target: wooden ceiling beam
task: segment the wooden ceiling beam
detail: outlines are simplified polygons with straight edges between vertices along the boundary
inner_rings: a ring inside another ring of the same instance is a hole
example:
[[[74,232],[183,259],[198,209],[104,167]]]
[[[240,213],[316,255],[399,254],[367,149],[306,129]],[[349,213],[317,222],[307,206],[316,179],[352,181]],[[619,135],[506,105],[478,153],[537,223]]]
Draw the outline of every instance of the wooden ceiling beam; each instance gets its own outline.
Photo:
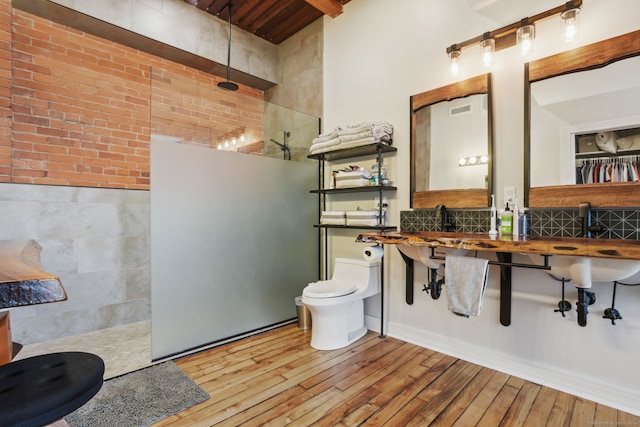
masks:
[[[343,5],[337,0],[304,0],[309,4],[320,11],[334,19],[343,12]]]

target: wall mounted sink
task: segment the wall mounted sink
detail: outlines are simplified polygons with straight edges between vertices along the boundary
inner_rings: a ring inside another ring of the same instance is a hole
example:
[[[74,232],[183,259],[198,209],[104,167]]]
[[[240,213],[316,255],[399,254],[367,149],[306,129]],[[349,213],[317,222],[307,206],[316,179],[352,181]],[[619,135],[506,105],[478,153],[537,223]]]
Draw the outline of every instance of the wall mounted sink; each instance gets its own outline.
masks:
[[[444,284],[444,269],[440,270],[440,267],[443,267],[445,261],[440,259],[436,260],[430,258],[432,247],[406,244],[398,244],[397,247],[403,255],[415,261],[419,261],[420,262],[429,268],[430,278],[428,283],[423,290],[428,291],[433,299],[438,299],[441,294],[442,285]],[[450,254],[461,256],[465,255],[470,251],[463,249],[454,249],[446,252]],[[441,252],[438,256],[443,255]]]
[[[421,246],[405,244],[400,244],[396,246],[403,254],[416,261],[420,262],[429,268],[433,269],[437,269],[444,264],[444,260],[435,260],[430,258],[432,248],[427,246]],[[464,256],[470,251],[463,249],[454,249],[446,252],[448,254],[462,256]],[[447,255],[442,253],[438,253],[438,255]],[[438,248],[441,250],[444,248]]]
[[[571,280],[578,291],[577,312],[577,320],[579,325],[584,327],[587,323],[588,306],[595,302],[595,293],[590,290],[593,282],[609,282],[622,281],[636,275],[640,270],[640,260],[618,259],[590,257],[554,255],[549,258],[550,274],[557,278]],[[614,317],[610,312],[608,317],[614,320],[622,317]],[[530,256],[534,262],[538,263],[535,257]]]
[[[416,246],[404,244],[397,245],[397,247],[403,254],[412,259],[420,262],[429,268],[434,269],[438,269],[441,264],[434,260],[430,259],[431,248],[426,246]]]
[[[551,256],[549,259],[549,264],[551,268],[550,273],[554,276],[572,280],[574,284],[577,288],[590,288],[593,282],[607,282],[620,281],[628,278],[640,271],[640,261],[634,260],[569,256]]]

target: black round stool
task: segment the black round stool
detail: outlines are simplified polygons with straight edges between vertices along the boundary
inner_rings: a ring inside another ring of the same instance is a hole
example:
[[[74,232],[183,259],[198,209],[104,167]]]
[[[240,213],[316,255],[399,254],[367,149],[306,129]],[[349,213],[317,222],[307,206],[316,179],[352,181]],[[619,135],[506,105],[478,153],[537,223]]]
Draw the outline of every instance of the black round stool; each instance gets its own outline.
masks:
[[[102,388],[104,371],[104,362],[98,355],[81,352],[61,352],[31,357],[0,366],[0,425],[5,426],[42,426],[57,421],[89,401]]]

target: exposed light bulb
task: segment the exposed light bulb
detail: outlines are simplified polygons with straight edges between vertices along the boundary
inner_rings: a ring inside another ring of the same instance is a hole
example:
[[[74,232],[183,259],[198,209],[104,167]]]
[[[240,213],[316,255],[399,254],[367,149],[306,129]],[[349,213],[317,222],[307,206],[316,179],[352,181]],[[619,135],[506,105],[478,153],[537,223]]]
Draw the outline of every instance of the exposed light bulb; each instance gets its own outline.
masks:
[[[491,38],[488,38],[481,41],[480,44],[482,51],[482,60],[484,67],[488,67],[492,66],[494,62],[495,44],[495,40]]]
[[[580,8],[574,8],[565,11],[561,14],[561,18],[563,23],[564,29],[564,39],[566,43],[571,43],[575,41],[578,35],[579,29],[579,22],[578,17],[580,12]]]
[[[530,24],[526,24],[517,29],[516,35],[516,42],[520,49],[521,56],[525,57],[530,55],[533,51],[533,43],[535,36],[535,27]]]
[[[459,166],[463,166],[467,163],[467,159],[463,158],[460,158],[458,162]]]
[[[452,76],[455,77],[459,75],[460,69],[459,62],[459,58],[461,54],[461,51],[452,46],[452,49],[449,54],[450,60],[450,71]]]

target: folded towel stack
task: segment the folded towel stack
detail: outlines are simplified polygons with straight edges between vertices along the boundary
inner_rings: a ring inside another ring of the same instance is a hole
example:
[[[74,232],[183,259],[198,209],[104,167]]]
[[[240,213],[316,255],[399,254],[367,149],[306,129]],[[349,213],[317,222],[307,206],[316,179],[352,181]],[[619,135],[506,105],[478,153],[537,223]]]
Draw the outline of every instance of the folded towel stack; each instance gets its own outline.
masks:
[[[445,275],[446,291],[448,299],[448,308],[455,314],[465,317],[474,316],[478,316],[482,308],[483,299],[487,282],[488,270],[488,260],[479,258],[451,255],[447,255],[445,261]]]
[[[380,212],[377,210],[370,210],[366,211],[362,210],[356,211],[346,211],[346,225],[353,226],[376,226],[384,223],[385,211],[382,212],[382,218],[379,223]]]
[[[359,170],[347,172],[345,171],[338,171],[335,176],[335,188],[347,188],[367,186],[370,185],[371,173],[365,169],[359,169]]]
[[[310,154],[317,154],[335,150],[355,147],[377,143],[392,144],[393,127],[389,122],[383,121],[367,121],[356,124],[348,125],[344,128],[338,127],[329,133],[323,134],[313,140],[310,150]]]
[[[327,225],[339,225],[343,226],[346,224],[346,220],[345,211],[322,211],[321,216],[320,223]]]

